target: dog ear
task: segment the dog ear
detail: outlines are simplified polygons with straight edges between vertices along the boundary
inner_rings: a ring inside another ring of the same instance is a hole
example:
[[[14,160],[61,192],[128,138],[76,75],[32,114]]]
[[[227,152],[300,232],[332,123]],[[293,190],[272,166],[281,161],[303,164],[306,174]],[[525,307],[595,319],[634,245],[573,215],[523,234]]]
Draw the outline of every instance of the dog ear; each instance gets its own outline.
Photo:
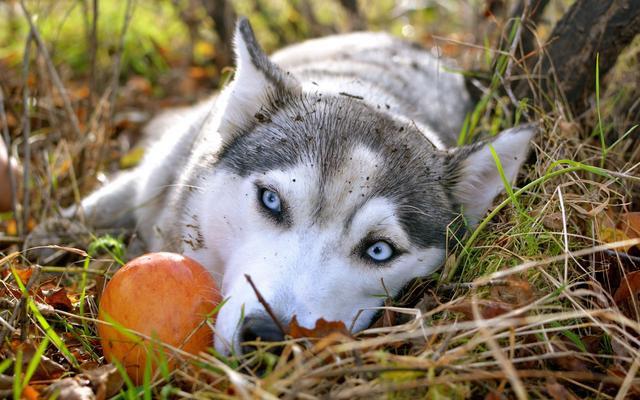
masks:
[[[219,130],[224,139],[228,139],[243,128],[253,119],[260,119],[259,112],[268,100],[288,92],[298,91],[300,86],[298,81],[287,72],[282,70],[269,59],[258,43],[248,19],[241,17],[237,22],[234,39],[236,68],[233,81],[229,85],[221,94],[217,102],[218,106],[217,114],[221,117]]]
[[[514,181],[522,164],[525,160],[528,153],[530,139],[538,129],[533,125],[525,125],[504,131],[491,140],[453,149],[448,155],[447,165],[450,190],[455,201],[471,225],[475,225],[485,214],[491,206],[495,197],[505,189],[502,178],[490,148],[492,146],[500,161],[506,180],[510,183]]]

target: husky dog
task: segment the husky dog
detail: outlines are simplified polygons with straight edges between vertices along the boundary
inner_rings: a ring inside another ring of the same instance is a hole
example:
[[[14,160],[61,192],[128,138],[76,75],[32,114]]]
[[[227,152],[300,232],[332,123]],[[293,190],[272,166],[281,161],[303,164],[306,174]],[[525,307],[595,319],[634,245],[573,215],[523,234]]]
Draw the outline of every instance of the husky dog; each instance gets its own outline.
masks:
[[[277,342],[284,336],[259,302],[244,274],[249,275],[283,326],[295,315],[300,326],[313,327],[318,318],[341,321],[356,332],[369,326],[383,295],[394,295],[413,278],[428,275],[443,264],[451,222],[462,218],[468,227],[481,219],[504,186],[488,143],[453,147],[471,102],[461,75],[450,72],[425,50],[382,33],[355,33],[313,40],[281,50],[268,59],[258,44],[247,19],[239,20],[235,33],[236,70],[234,79],[216,98],[179,113],[181,118],[164,118],[151,124],[153,130],[162,130],[161,139],[151,148],[140,165],[84,199],[80,207],[93,228],[123,227],[136,230],[150,251],[178,251],[202,263],[220,283],[223,296],[228,299],[218,315],[215,330],[215,347],[221,352],[241,351],[241,343],[258,338]],[[513,182],[524,159],[535,128],[528,126],[507,130],[489,142],[498,156],[506,179]]]

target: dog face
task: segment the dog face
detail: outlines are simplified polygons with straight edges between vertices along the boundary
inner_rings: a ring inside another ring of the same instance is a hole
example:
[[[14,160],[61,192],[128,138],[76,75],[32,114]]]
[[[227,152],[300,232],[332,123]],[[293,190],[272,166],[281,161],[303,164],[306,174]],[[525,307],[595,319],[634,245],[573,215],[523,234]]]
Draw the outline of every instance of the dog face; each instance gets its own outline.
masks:
[[[238,68],[234,82],[221,94],[217,108],[203,129],[217,129],[224,143],[216,156],[203,152],[190,183],[194,189],[184,201],[182,236],[185,240],[185,253],[207,266],[221,284],[222,295],[228,299],[216,321],[216,347],[223,352],[240,348],[240,343],[259,336],[270,341],[282,337],[245,277],[250,276],[258,291],[285,327],[294,314],[301,326],[313,327],[318,318],[341,321],[356,331],[366,328],[384,297],[393,296],[413,278],[430,274],[443,263],[450,231],[461,231],[452,225],[462,211],[471,225],[483,215],[503,186],[490,151],[483,143],[447,152],[432,143],[418,124],[369,106],[358,98],[306,90],[292,77],[272,64],[257,46],[249,25],[241,20],[236,37]],[[502,162],[506,179],[513,180],[522,161],[533,130],[522,129],[504,133],[491,143]]]

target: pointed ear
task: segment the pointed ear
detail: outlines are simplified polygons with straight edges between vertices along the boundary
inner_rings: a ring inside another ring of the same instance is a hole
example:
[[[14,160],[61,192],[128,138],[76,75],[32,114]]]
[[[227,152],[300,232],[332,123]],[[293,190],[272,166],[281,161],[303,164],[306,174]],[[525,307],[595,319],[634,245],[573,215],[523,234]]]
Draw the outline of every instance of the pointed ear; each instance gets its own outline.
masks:
[[[269,99],[277,96],[288,91],[298,91],[300,86],[297,80],[287,72],[282,70],[269,59],[258,44],[248,19],[241,17],[237,22],[234,39],[236,63],[236,68],[233,81],[229,85],[221,94],[217,103],[219,107],[217,111],[221,118],[220,132],[225,140],[227,139],[253,119],[260,118],[257,114]]]
[[[522,164],[525,160],[529,149],[529,141],[538,129],[533,125],[526,125],[504,131],[492,140],[454,149],[449,155],[447,162],[448,174],[451,178],[449,184],[452,191],[452,196],[471,225],[475,225],[486,213],[491,206],[496,196],[505,190],[504,184],[489,146],[491,144],[499,158],[505,177],[510,183],[514,181]]]

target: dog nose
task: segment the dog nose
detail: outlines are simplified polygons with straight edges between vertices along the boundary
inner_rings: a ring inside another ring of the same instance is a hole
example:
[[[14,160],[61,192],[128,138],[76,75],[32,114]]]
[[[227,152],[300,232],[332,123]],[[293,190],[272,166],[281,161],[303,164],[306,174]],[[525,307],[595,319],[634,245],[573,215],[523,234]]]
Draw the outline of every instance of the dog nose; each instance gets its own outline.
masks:
[[[259,338],[265,342],[278,342],[284,340],[284,334],[272,319],[268,317],[258,316],[247,316],[244,320],[240,333],[240,339],[242,343],[255,341]],[[255,350],[255,347],[248,345],[244,345],[242,348],[244,353],[246,353]]]

